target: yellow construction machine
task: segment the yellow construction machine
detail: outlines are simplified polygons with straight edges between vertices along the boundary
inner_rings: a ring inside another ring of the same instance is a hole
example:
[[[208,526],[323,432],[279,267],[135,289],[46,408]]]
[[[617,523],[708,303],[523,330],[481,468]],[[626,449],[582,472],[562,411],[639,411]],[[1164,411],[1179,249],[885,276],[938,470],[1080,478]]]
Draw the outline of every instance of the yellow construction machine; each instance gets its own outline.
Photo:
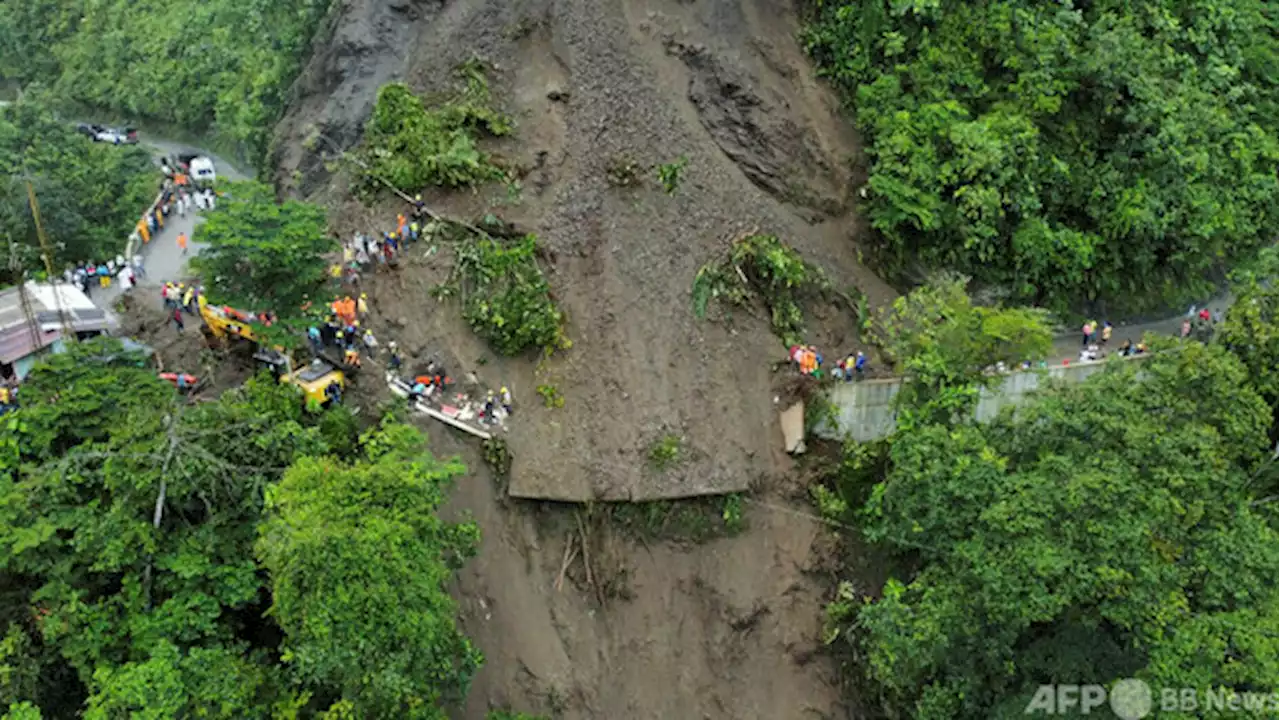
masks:
[[[346,386],[346,378],[344,372],[326,359],[317,358],[301,368],[295,368],[291,356],[280,345],[273,348],[264,347],[262,339],[253,332],[251,315],[231,308],[210,305],[202,294],[198,300],[200,314],[208,333],[214,338],[226,342],[240,340],[252,343],[256,350],[252,356],[271,370],[281,383],[291,384],[301,389],[306,399],[325,405],[339,400]]]

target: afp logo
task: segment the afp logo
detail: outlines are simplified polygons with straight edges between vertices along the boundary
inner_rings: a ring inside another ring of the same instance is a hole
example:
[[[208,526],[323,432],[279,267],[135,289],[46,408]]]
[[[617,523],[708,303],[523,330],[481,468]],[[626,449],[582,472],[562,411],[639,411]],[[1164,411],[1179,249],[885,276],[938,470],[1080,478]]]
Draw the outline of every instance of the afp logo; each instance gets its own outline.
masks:
[[[1096,684],[1084,685],[1060,684],[1040,686],[1025,709],[1025,714],[1062,715],[1089,715],[1100,708],[1109,707],[1112,713],[1121,720],[1139,720],[1149,715],[1152,709],[1152,694],[1149,686],[1142,680],[1129,678],[1117,681],[1108,693],[1106,686]]]

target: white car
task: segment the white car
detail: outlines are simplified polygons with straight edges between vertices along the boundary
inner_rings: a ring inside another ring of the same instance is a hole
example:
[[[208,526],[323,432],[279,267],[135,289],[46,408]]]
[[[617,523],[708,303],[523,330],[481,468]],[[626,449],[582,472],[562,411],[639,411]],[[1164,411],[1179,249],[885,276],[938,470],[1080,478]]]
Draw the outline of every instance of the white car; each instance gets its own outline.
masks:
[[[216,178],[216,174],[213,162],[208,157],[200,156],[191,160],[189,166],[189,173],[192,181],[197,184],[202,185],[212,185]]]
[[[101,128],[93,135],[93,139],[98,142],[105,142],[117,145],[124,144],[136,144],[138,141],[136,131],[131,128]]]

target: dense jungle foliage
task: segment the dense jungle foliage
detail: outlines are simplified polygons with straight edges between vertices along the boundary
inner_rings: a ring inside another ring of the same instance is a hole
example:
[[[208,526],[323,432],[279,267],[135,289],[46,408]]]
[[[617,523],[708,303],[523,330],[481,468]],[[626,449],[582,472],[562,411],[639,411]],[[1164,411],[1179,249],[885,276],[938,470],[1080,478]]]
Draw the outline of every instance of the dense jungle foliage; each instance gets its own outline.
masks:
[[[150,119],[173,124],[236,145],[254,166],[262,167],[268,152],[271,127],[282,111],[289,86],[297,74],[311,38],[329,6],[329,0],[28,0],[0,3],[0,79],[27,85],[36,81],[54,89],[59,97],[135,119]]]
[[[456,608],[444,585],[479,541],[476,525],[443,523],[436,514],[448,485],[466,470],[460,463],[434,459],[418,430],[389,418],[361,432],[352,414],[341,407],[317,414],[304,410],[295,389],[262,378],[209,402],[189,403],[114,340],[78,344],[35,369],[22,387],[21,408],[0,418],[0,707],[16,718],[330,718],[444,718],[444,705],[462,696],[482,658],[455,626]]]
[[[55,271],[61,270],[63,264],[114,257],[124,249],[126,239],[158,190],[159,177],[147,152],[136,147],[97,144],[77,133],[72,125],[57,121],[39,97],[30,95],[22,101],[0,109],[0,238],[4,260],[0,265],[0,278],[13,281],[8,269],[9,239],[15,243],[22,267],[33,273],[43,270],[34,220],[30,208],[26,184],[29,179],[35,192],[44,229],[52,248]]]
[[[805,42],[825,75],[835,82],[858,121],[870,163],[865,210],[882,239],[886,268],[904,272],[939,267],[961,271],[1018,299],[1063,311],[1105,302],[1110,310],[1136,310],[1207,294],[1212,280],[1259,244],[1274,240],[1277,221],[1277,5],[1243,0],[1036,2],[1029,0],[818,0]]]
[[[1275,318],[1274,276],[1256,292],[1272,294],[1269,308],[1243,292],[1212,341],[1153,341],[1157,352],[1142,361],[1114,362],[1079,385],[1054,386],[986,425],[968,420],[980,386],[992,379],[982,372],[1010,331],[1039,343],[1031,316],[1012,315],[996,323],[975,323],[966,298],[942,288],[925,287],[897,306],[884,336],[912,338],[896,345],[899,369],[911,369],[914,391],[901,393],[896,432],[883,442],[848,446],[830,486],[814,492],[824,512],[861,531],[862,539],[886,551],[896,569],[879,588],[842,583],[838,599],[828,607],[828,640],[849,650],[854,672],[887,716],[944,719],[1022,717],[1039,685],[1052,682],[1108,684],[1132,676],[1148,682],[1158,702],[1163,687],[1272,696],[1278,689],[1276,482],[1274,393],[1280,365],[1274,326],[1256,322],[1259,313]],[[911,325],[931,328],[924,340],[893,331]],[[1275,717],[1275,710],[1264,706],[1232,717]],[[931,341],[958,334],[970,337],[965,343]]]

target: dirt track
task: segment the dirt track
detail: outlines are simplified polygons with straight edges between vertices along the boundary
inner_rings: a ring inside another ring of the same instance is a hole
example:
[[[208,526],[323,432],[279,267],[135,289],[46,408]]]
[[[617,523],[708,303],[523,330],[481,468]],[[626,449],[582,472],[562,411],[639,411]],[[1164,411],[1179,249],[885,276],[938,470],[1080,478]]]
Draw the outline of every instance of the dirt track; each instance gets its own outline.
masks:
[[[386,229],[400,206],[390,201],[370,210],[349,200],[346,178],[329,176],[319,153],[302,143],[315,130],[348,147],[357,140],[379,84],[400,78],[422,93],[446,90],[451,68],[475,55],[491,63],[494,97],[518,119],[517,136],[494,147],[511,165],[525,168],[520,197],[512,203],[502,186],[428,197],[434,208],[472,217],[491,211],[536,233],[549,252],[549,280],[568,317],[573,346],[536,375],[533,359],[498,359],[465,327],[455,306],[433,302],[427,290],[444,272],[442,258],[414,256],[398,273],[367,281],[377,334],[422,357],[437,352],[453,367],[511,386],[518,406],[512,422],[512,491],[518,495],[576,500],[670,497],[754,487],[754,497],[805,511],[807,503],[780,489],[793,468],[781,448],[769,364],[784,357],[764,318],[739,315],[732,328],[692,317],[689,290],[696,271],[745,231],[776,233],[826,270],[838,288],[856,285],[878,303],[893,293],[857,260],[858,221],[852,210],[858,144],[796,46],[796,19],[790,3],[777,0],[524,0],[380,3],[346,0],[295,89],[298,99],[278,129],[278,183],[330,205],[335,228],[343,234]],[[553,588],[564,554],[564,510],[543,512],[504,504],[473,446],[428,425],[438,451],[460,453],[473,470],[455,493],[454,508],[474,514],[485,533],[480,555],[464,569],[458,588],[467,630],[487,656],[464,715],[480,719],[486,707],[508,705],[561,718],[654,718],[835,717],[843,706],[833,664],[820,650],[820,608],[830,588],[812,572],[823,533],[811,520],[749,507],[745,534],[695,547],[623,542],[616,551],[631,597],[600,604],[571,581],[559,592]],[[681,188],[668,197],[647,172],[644,188],[612,188],[605,171],[611,160],[626,156],[648,166],[683,156],[690,158]],[[845,350],[855,346],[850,317],[820,308],[810,322],[815,344]],[[648,445],[667,432],[685,437],[683,461],[658,473],[645,463]],[[534,388],[554,383],[566,397],[563,409],[543,409]]]

